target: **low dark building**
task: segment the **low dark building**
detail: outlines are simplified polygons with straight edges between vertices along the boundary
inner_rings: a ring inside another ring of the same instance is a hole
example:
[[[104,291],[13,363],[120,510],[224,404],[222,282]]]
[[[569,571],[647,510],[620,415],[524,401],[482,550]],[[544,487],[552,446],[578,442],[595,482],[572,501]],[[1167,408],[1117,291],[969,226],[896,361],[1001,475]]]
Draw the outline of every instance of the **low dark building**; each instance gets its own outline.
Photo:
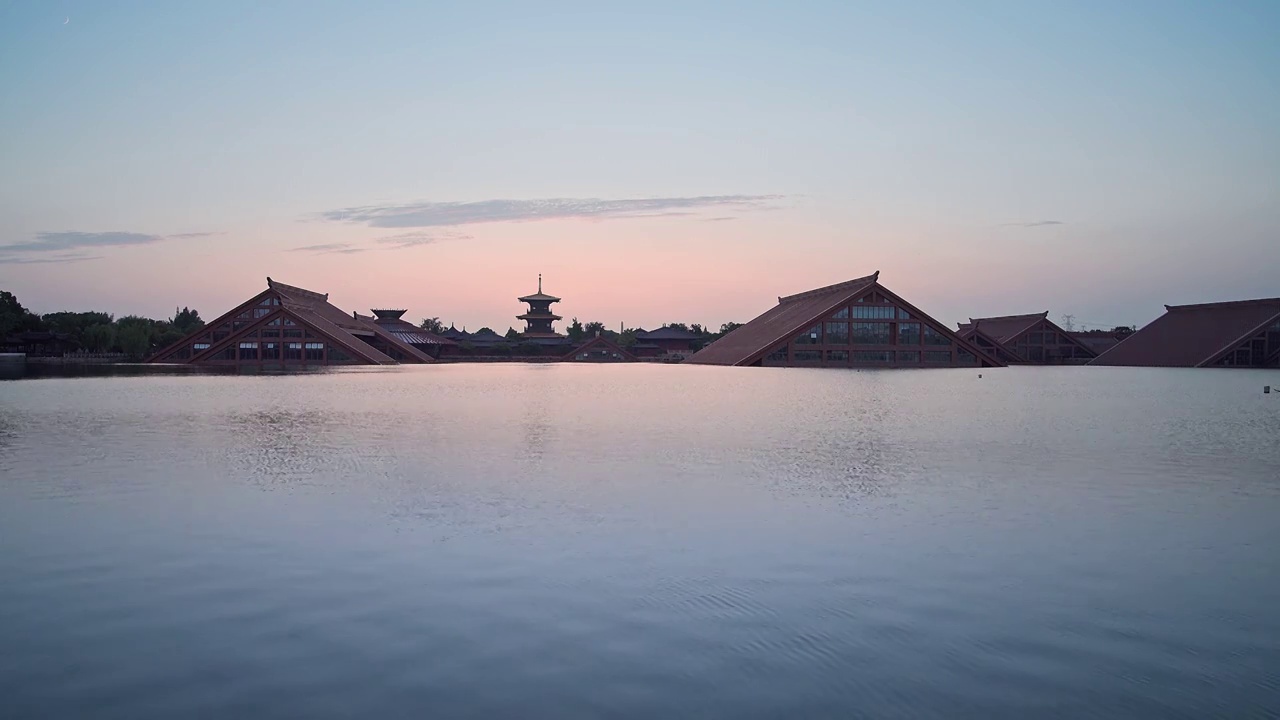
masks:
[[[1119,329],[1110,331],[1099,330],[1083,331],[1068,331],[1069,335],[1092,350],[1096,355],[1100,355],[1110,349],[1130,335],[1132,331],[1122,331]]]
[[[970,319],[968,323],[960,324],[957,334],[974,342],[1006,363],[1013,364],[1084,364],[1096,357],[1097,352],[1048,319],[1048,311],[1042,313]]]
[[[1174,306],[1166,305],[1166,313],[1096,358],[1092,365],[1171,367],[1280,367],[1280,298]]]
[[[347,313],[328,302],[328,295],[277,282],[267,277],[268,288],[225,314],[153,356],[150,362],[163,363],[226,365],[258,369],[302,366],[364,364],[429,363],[434,359],[369,318]]]
[[[656,355],[676,355],[687,356],[693,354],[698,348],[698,343],[702,341],[700,336],[680,328],[663,327],[653,331],[636,331],[635,336],[637,346],[657,347],[659,351]]]
[[[5,337],[0,345],[0,352],[13,353],[22,353],[32,357],[59,357],[68,352],[74,352],[78,346],[70,334],[45,331],[23,331]]]
[[[836,367],[924,367],[1003,366],[1001,360],[961,337],[878,283],[879,272],[865,277],[785,297],[778,297],[778,305],[698,352],[688,362],[717,365]]]
[[[576,362],[633,362],[638,359],[629,352],[604,336],[597,334],[596,336],[583,343],[564,356],[561,360]]]

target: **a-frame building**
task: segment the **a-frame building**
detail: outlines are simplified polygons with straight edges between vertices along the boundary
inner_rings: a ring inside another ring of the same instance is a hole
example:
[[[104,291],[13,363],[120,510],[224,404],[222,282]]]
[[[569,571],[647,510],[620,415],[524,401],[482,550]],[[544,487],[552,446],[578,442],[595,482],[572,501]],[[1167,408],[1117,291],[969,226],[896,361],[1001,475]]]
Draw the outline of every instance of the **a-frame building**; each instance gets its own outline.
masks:
[[[1090,364],[1095,365],[1160,367],[1280,367],[1280,298],[1174,306],[1166,305],[1166,313],[1099,356]]]
[[[880,284],[878,271],[872,275],[780,298],[776,306],[693,355],[687,362],[697,364],[755,366],[850,367],[997,367],[1005,364],[995,356],[963,338]]]
[[[1085,364],[1097,356],[1096,351],[1048,319],[1048,311],[1040,313],[982,318],[970,318],[968,323],[960,324],[957,334],[972,341],[1010,364]]]
[[[561,358],[562,361],[571,362],[634,362],[638,359],[629,352],[597,332],[595,336],[575,348]]]
[[[328,302],[328,295],[277,282],[267,277],[267,289],[174,344],[156,353],[149,363],[204,364],[263,369],[335,365],[422,363],[434,362],[431,357],[368,318],[346,313]]]

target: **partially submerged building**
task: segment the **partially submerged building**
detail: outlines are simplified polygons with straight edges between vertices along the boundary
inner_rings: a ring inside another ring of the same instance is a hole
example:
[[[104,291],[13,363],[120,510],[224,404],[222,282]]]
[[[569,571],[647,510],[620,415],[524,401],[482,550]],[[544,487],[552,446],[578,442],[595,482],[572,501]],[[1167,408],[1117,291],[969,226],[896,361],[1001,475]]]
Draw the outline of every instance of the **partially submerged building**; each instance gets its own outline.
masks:
[[[374,318],[357,317],[362,320],[369,320],[389,332],[399,340],[416,348],[433,358],[437,358],[456,347],[457,343],[452,340],[430,332],[402,319],[407,310],[399,309],[373,309]]]
[[[597,333],[594,337],[587,340],[564,356],[561,360],[576,362],[634,362],[638,359],[632,354],[611,340]]]
[[[1166,313],[1098,357],[1090,364],[1116,366],[1178,367],[1280,367],[1280,298],[1174,306],[1166,305]]]
[[[433,358],[372,318],[347,313],[328,302],[328,295],[277,282],[267,277],[267,289],[153,356],[149,362],[162,363],[228,365],[246,368],[265,368],[366,364],[431,363]]]
[[[1097,351],[1048,319],[1048,311],[1040,313],[982,318],[970,318],[968,323],[960,324],[957,334],[972,341],[1007,364],[1085,364],[1097,356]]]
[[[878,271],[872,275],[780,298],[776,306],[693,355],[688,363],[716,365],[834,367],[925,367],[1004,366],[1000,359],[960,336],[880,284]]]

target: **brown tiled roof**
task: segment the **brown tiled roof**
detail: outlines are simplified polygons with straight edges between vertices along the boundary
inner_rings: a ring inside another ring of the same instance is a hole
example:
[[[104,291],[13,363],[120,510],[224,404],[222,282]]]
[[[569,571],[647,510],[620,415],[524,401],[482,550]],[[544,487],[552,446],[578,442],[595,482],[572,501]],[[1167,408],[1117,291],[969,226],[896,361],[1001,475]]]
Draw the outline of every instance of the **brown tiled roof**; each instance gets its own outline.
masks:
[[[303,321],[329,336],[331,340],[342,345],[359,357],[375,364],[394,364],[395,360],[356,337],[355,333],[373,335],[374,331],[356,319],[328,302],[328,295],[275,281],[268,277],[268,287],[280,297],[282,306]]]
[[[400,315],[391,316],[386,314],[390,311],[381,311],[375,310],[374,313],[384,313],[372,321],[376,324],[389,332],[403,342],[413,345],[457,345],[454,341],[418,327],[407,321],[400,319]],[[402,315],[404,311],[393,311]]]
[[[692,356],[687,362],[698,364],[729,365],[750,365],[781,343],[813,324],[821,321],[839,308],[874,287],[912,314],[915,319],[926,322],[937,330],[949,336],[961,347],[993,365],[1002,366],[1001,362],[972,343],[963,339],[878,283],[879,271],[871,275],[805,292],[778,298],[778,304],[753,320],[729,333]]]
[[[1007,344],[1039,322],[1047,318],[1048,311],[1041,313],[980,318],[970,318],[970,323],[960,324],[959,334],[964,337],[971,328],[978,327],[990,339],[996,340],[1002,344]]]
[[[1223,353],[1280,319],[1280,298],[1175,306],[1166,305],[1166,313],[1093,360],[1092,365],[1170,367],[1195,367],[1211,364]]]
[[[733,365],[745,364],[802,329],[816,318],[825,317],[852,297],[877,283],[879,271],[871,275],[793,295],[779,298],[776,306],[694,354],[688,361],[695,364]]]

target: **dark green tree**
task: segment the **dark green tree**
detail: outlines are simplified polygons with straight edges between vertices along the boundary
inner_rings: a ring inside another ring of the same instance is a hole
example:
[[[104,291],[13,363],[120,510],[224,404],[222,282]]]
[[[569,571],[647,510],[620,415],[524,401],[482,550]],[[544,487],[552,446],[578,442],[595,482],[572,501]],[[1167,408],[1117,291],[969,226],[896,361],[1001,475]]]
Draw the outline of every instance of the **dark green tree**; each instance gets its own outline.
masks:
[[[583,326],[575,316],[566,331],[567,336],[572,340],[576,342],[581,340],[585,333]]]
[[[689,326],[684,323],[668,323],[663,325],[664,327],[681,330],[688,332],[690,330]]]
[[[191,332],[204,326],[205,322],[200,317],[198,311],[183,307],[180,311],[176,311],[174,317],[170,319],[169,323],[178,334],[174,341]]]
[[[509,340],[518,340],[520,336],[520,333],[512,327],[509,328],[504,337]]]
[[[150,328],[142,324],[136,323],[120,324],[117,333],[117,345],[130,361],[137,361],[143,359],[151,349],[151,335]]]
[[[115,344],[116,340],[114,325],[107,323],[100,323],[87,327],[81,336],[81,346],[91,352],[108,352]]]
[[[719,332],[719,336],[722,337],[743,325],[740,323],[732,322],[728,322],[721,325]]]
[[[440,334],[446,331],[446,329],[441,320],[437,317],[432,317],[421,320],[419,327],[432,333],[436,334]]]
[[[0,291],[0,340],[12,333],[28,331],[38,331],[46,329],[40,317],[31,312],[21,305],[15,296],[7,291]]]
[[[604,334],[605,330],[605,326],[603,322],[593,321],[583,325],[583,335],[587,338],[594,337],[599,334]]]

